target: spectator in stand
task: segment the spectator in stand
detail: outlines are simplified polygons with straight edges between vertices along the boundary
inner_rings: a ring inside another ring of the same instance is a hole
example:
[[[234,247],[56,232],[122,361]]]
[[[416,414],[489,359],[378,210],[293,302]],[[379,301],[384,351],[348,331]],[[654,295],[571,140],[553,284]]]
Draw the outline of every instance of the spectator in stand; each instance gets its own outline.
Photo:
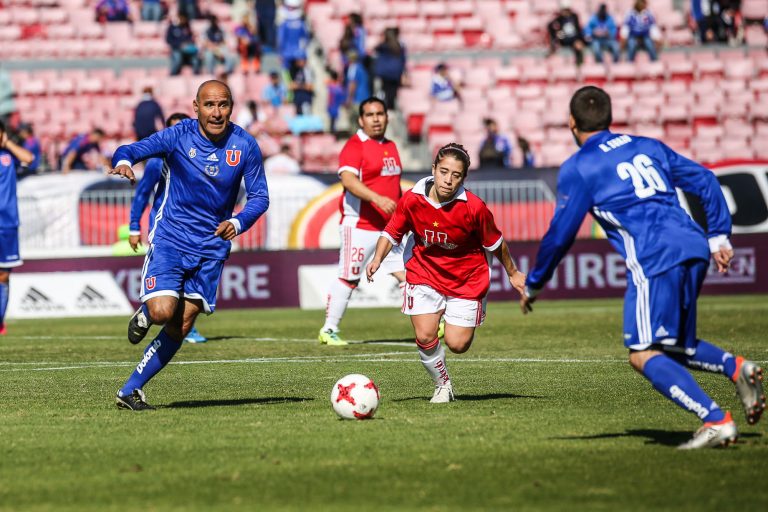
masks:
[[[306,48],[309,42],[310,34],[303,17],[302,6],[301,0],[284,0],[284,19],[279,27],[277,37],[277,45],[279,54],[284,68],[293,71],[294,63],[297,59],[307,60]]]
[[[260,72],[261,46],[258,34],[255,26],[251,20],[250,15],[244,16],[240,25],[236,27],[234,33],[237,39],[237,44],[238,50],[241,60],[241,68],[245,73],[249,73],[249,69],[255,73]]]
[[[165,119],[162,109],[153,96],[153,89],[150,85],[143,89],[142,98],[135,109],[133,125],[136,139],[140,140],[153,134],[158,131],[158,125],[161,129],[164,127]]]
[[[235,124],[249,132],[254,122],[261,122],[265,120],[264,115],[259,111],[257,102],[253,100],[248,100],[244,108],[241,108],[236,118]]]
[[[264,101],[276,108],[287,102],[288,90],[281,80],[280,74],[274,71],[269,73],[270,82],[265,87],[262,94]]]
[[[94,128],[88,133],[77,135],[72,138],[60,156],[60,164],[62,173],[66,174],[71,170],[75,169],[80,170],[91,170],[99,168],[92,161],[90,163],[83,157],[92,151],[98,152],[99,159],[99,163],[107,168],[111,168],[111,161],[101,153],[100,143],[104,138],[104,131],[99,128]]]
[[[203,60],[206,73],[213,75],[218,62],[224,66],[224,75],[227,76],[233,72],[236,64],[236,59],[227,46],[225,33],[220,26],[215,15],[209,14],[209,26],[205,33],[205,38]]]
[[[691,15],[696,25],[697,38],[700,43],[705,44],[718,41],[722,33],[722,29],[720,25],[719,8],[718,2],[711,0],[691,0]]]
[[[644,49],[648,54],[651,60],[655,62],[658,58],[658,51],[661,41],[661,32],[655,21],[654,17],[648,9],[646,0],[636,0],[632,9],[628,14],[621,29],[621,36],[622,46],[626,48],[628,60],[633,62],[637,53],[638,49]]]
[[[406,53],[405,48],[399,39],[399,29],[395,27],[386,28],[383,35],[383,42],[375,48],[375,57],[374,72],[376,77],[380,79],[383,97],[388,109],[392,110],[396,109],[396,100],[399,89],[406,77]]]
[[[549,23],[547,28],[549,36],[549,55],[553,54],[558,47],[571,48],[575,55],[577,67],[583,63],[583,50],[585,45],[579,20],[577,14],[570,9],[570,1],[566,0],[560,1],[560,10],[557,16]]]
[[[41,147],[39,139],[34,136],[32,125],[27,123],[21,123],[18,128],[18,133],[21,144],[19,144],[33,155],[33,159],[31,163],[25,164],[22,162],[17,162],[24,170],[20,175],[37,172],[40,166],[41,160]]]
[[[341,106],[346,102],[347,95],[344,87],[340,80],[337,72],[328,68],[327,72],[329,76],[327,84],[328,88],[327,95],[327,109],[330,122],[330,133],[336,133],[336,123]]]
[[[9,73],[1,67],[2,63],[0,61],[0,121],[6,126],[8,126],[11,117],[16,111],[14,86]]]
[[[362,62],[364,62],[367,52],[365,44],[366,34],[362,17],[359,13],[351,13],[343,29],[343,34],[339,42],[339,49],[342,59],[342,63],[345,77],[349,63],[348,56],[351,51],[356,51]]]
[[[183,65],[190,65],[196,74],[200,74],[201,64],[198,48],[188,19],[185,15],[179,15],[177,23],[170,23],[166,35],[166,41],[170,47],[171,55],[171,70],[170,74],[174,76],[179,74]]]
[[[732,46],[744,44],[744,35],[743,20],[740,8],[741,4],[741,0],[721,0],[717,2],[720,7],[720,23],[722,28],[725,41]]]
[[[348,65],[346,77],[347,89],[347,96],[346,103],[350,124],[351,130],[355,129],[359,115],[359,105],[371,96],[370,78],[367,70],[360,60],[358,52],[353,50],[348,53]]]
[[[530,168],[535,167],[535,158],[533,152],[527,139],[526,139],[518,135],[517,142],[519,147],[523,158],[522,165],[523,168]]]
[[[163,16],[163,6],[160,0],[142,0],[141,5],[141,16],[142,20],[147,21],[160,21]]]
[[[185,16],[189,20],[196,19],[200,19],[200,10],[198,4],[198,0],[178,0],[178,16]]]
[[[101,23],[108,22],[113,22],[132,21],[127,0],[100,0],[96,6],[96,21]]]
[[[511,161],[512,147],[509,139],[505,136],[498,133],[498,126],[495,120],[487,117],[484,121],[484,125],[486,129],[486,137],[481,144],[479,152],[480,167],[499,167],[511,168]]]
[[[584,30],[584,39],[589,44],[594,55],[597,63],[603,63],[603,53],[607,51],[613,56],[613,62],[618,62],[620,57],[617,35],[618,30],[613,17],[608,13],[606,4],[600,4],[598,10],[590,19]]]
[[[300,174],[301,168],[299,163],[291,154],[291,146],[286,143],[282,143],[280,147],[280,152],[266,159],[264,163],[264,170],[267,176],[282,175],[295,175]]]
[[[450,101],[456,99],[460,101],[461,99],[460,93],[458,88],[452,81],[449,75],[448,68],[446,64],[442,62],[435,67],[432,77],[430,95],[438,101]]]
[[[312,103],[314,94],[313,81],[313,75],[310,69],[306,65],[305,59],[296,59],[294,62],[294,71],[291,76],[291,81],[290,88],[293,93],[293,99],[296,110],[296,115],[310,115],[312,111]]]
[[[255,4],[255,8],[258,26],[258,32],[260,35],[264,51],[274,51],[276,44],[276,7],[275,0],[256,0]]]

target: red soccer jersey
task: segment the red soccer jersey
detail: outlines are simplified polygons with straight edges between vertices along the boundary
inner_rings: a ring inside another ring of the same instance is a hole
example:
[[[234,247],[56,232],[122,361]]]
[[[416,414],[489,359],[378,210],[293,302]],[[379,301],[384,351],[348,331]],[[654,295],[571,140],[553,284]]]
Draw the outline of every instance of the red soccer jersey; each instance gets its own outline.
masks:
[[[405,193],[383,234],[394,243],[399,243],[407,232],[412,230],[414,243],[411,257],[406,262],[406,280],[409,284],[426,285],[445,295],[470,300],[481,300],[487,293],[490,282],[490,269],[486,251],[492,251],[498,248],[502,242],[502,234],[495,224],[493,215],[482,200],[462,187],[451,202],[441,204],[435,203],[427,197],[426,185],[433,182],[433,177],[421,179],[410,191]]]
[[[402,168],[398,151],[395,143],[387,139],[379,141],[370,138],[360,129],[344,146],[339,157],[339,175],[343,172],[352,172],[372,191],[396,201],[401,197],[400,178]],[[345,190],[340,200],[341,224],[367,230],[382,231],[390,217],[371,203],[361,200]]]

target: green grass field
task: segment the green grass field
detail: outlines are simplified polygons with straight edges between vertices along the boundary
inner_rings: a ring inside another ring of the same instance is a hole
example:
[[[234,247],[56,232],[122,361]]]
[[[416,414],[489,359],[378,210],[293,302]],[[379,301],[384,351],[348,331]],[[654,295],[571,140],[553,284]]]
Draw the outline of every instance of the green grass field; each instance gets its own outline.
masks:
[[[351,310],[343,323],[345,337],[366,342],[345,347],[322,347],[314,341],[323,313],[292,310],[222,311],[197,323],[200,330],[213,339],[205,345],[185,345],[172,364],[145,388],[149,402],[160,409],[139,414],[115,409],[113,396],[140,358],[141,346],[131,346],[125,339],[127,318],[10,321],[8,335],[0,339],[0,510],[143,510],[367,510],[768,510],[768,498],[760,482],[768,469],[767,421],[747,427],[732,385],[720,375],[695,374],[720,405],[733,411],[740,429],[740,443],[725,450],[678,452],[673,447],[689,438],[699,421],[666,401],[629,367],[621,341],[621,302],[613,300],[536,303],[535,314],[523,317],[515,303],[489,304],[487,320],[468,353],[448,359],[459,401],[441,406],[427,403],[433,388],[418,360],[408,319],[395,310]],[[768,362],[768,296],[705,298],[700,301],[699,336],[759,361]],[[367,373],[381,386],[382,403],[374,421],[339,421],[330,408],[329,395],[333,382],[347,373]]]

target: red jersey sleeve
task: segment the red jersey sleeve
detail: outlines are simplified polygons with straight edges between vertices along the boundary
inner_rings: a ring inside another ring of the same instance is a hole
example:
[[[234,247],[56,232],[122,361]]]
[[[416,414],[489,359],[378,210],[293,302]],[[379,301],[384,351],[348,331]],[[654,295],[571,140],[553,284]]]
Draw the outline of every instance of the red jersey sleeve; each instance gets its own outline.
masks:
[[[353,136],[343,147],[339,155],[339,168],[337,172],[339,175],[343,172],[351,172],[359,178],[361,174],[362,164],[363,159],[362,144],[357,136]]]
[[[476,212],[477,228],[484,249],[490,251],[495,251],[501,244],[503,239],[502,234],[496,225],[493,215],[484,202],[479,199]]]
[[[407,193],[398,201],[396,209],[386,226],[382,235],[389,239],[394,244],[399,245],[405,235],[410,231],[412,231],[412,226],[407,214],[408,209],[406,205],[411,194]]]

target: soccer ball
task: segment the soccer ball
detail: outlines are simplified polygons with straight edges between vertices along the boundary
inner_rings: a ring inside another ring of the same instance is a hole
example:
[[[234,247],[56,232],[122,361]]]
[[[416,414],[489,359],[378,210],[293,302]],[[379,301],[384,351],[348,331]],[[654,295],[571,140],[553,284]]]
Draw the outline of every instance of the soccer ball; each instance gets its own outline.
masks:
[[[373,417],[379,404],[379,389],[369,377],[359,374],[350,374],[343,377],[335,383],[331,392],[331,402],[333,409],[341,419],[369,419]]]

